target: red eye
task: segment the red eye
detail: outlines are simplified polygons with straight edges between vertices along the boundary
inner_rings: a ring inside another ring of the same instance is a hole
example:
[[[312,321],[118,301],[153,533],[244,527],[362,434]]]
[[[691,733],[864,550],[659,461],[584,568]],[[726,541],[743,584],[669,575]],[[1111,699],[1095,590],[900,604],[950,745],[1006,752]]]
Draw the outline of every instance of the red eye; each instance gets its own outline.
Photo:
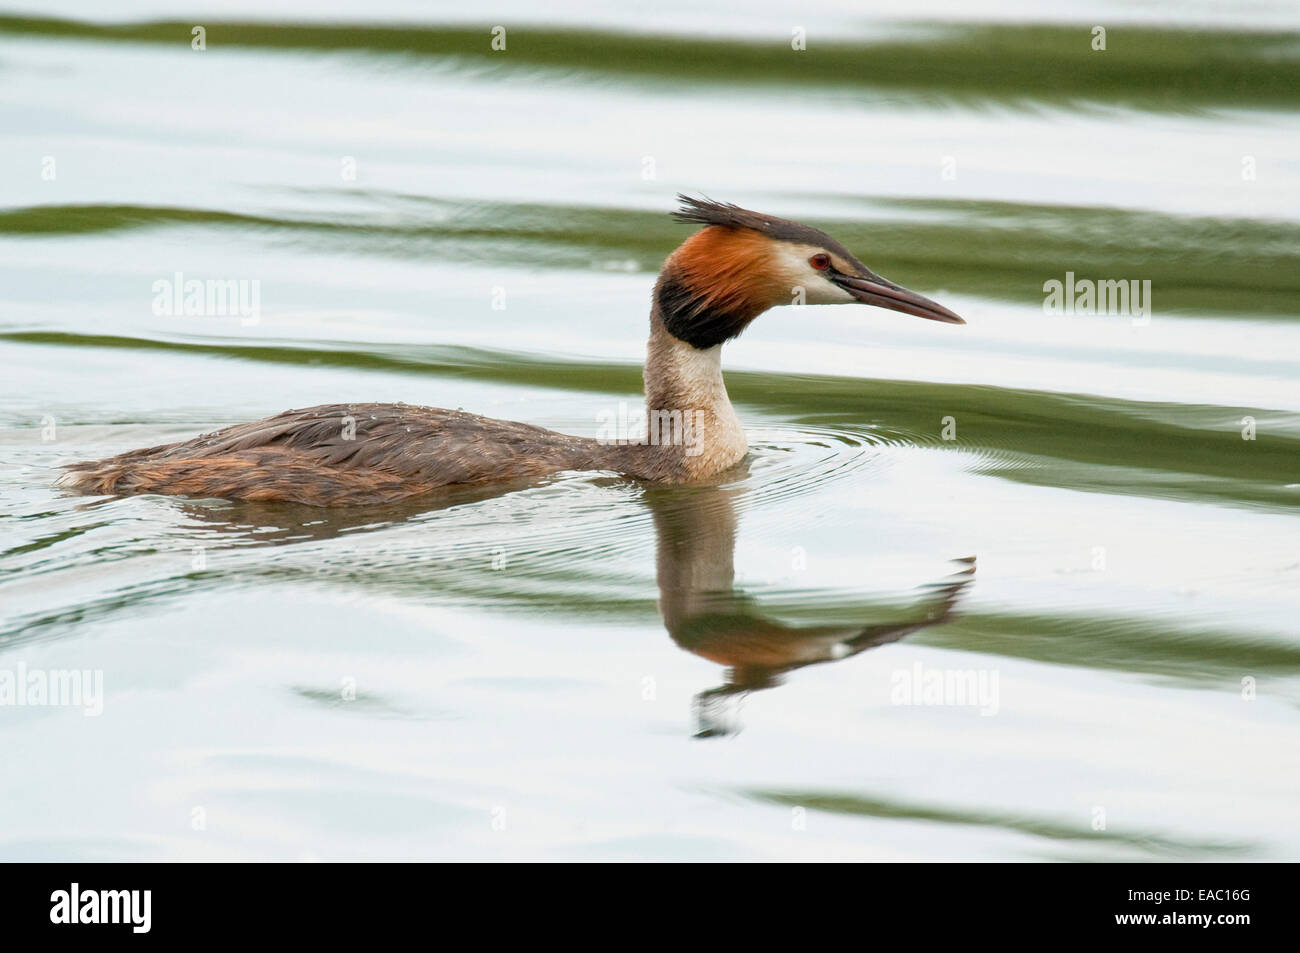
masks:
[[[809,260],[810,265],[817,270],[826,270],[830,265],[830,258],[828,254],[820,253],[811,257]]]

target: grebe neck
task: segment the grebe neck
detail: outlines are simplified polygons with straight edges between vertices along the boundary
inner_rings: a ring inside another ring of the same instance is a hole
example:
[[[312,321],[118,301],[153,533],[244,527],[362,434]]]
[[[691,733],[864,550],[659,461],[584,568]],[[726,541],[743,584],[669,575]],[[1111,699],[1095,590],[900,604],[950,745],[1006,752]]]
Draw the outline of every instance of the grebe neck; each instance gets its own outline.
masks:
[[[668,453],[687,479],[705,479],[733,466],[746,456],[748,447],[746,435],[728,396],[721,369],[721,344],[700,348],[673,335],[668,329],[657,302],[652,312],[644,375],[649,444],[658,445],[660,453]]]

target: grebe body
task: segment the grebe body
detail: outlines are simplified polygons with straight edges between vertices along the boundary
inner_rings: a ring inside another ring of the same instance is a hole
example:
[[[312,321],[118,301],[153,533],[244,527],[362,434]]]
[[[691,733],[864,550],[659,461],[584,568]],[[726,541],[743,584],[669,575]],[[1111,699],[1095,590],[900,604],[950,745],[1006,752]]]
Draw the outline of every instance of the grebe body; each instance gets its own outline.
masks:
[[[713,481],[746,457],[746,435],[727,395],[721,367],[722,344],[740,334],[761,312],[783,304],[865,303],[948,323],[965,323],[949,309],[877,276],[834,239],[814,228],[724,204],[683,197],[676,219],[704,226],[668,257],[654,289],[644,376],[648,430],[639,442],[598,440],[463,412],[401,404],[333,404],[292,411],[180,442],[69,465],[59,484],[75,491],[96,494],[152,493],[256,501],[284,501],[326,506],[392,502],[431,493],[442,487],[524,480],[570,470],[607,470],[656,483],[683,484]]]

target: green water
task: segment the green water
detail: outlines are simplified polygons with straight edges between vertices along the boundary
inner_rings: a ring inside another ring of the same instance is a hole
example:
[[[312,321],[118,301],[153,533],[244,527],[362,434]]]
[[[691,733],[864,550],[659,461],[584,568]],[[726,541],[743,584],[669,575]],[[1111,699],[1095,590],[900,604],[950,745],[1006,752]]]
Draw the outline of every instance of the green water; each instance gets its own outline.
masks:
[[[995,4],[914,4],[905,18],[844,2],[807,17],[807,50],[792,51],[790,12],[767,2],[593,14],[580,4],[467,13],[399,0],[370,4],[232,3],[218,16],[173,0],[126,3],[110,22],[98,5],[61,1],[0,12],[0,673],[102,672],[102,714],[77,705],[0,704],[0,857],[8,859],[741,859],[1252,860],[1300,858],[1300,628],[1300,16],[1284,2],[1188,15],[1179,3],[1029,6],[1015,21]],[[650,288],[661,261],[690,231],[667,218],[676,191],[704,194],[825,227],[880,273],[953,307],[969,324],[956,328],[856,306],[772,310],[726,350],[727,386],[750,435],[751,457],[718,488],[654,489],[608,474],[562,474],[540,483],[365,510],[66,495],[53,487],[59,464],[161,443],[294,407],[371,399],[453,407],[594,436],[603,418],[637,404]],[[1076,278],[1151,281],[1150,315],[1045,313],[1044,282]],[[183,278],[259,282],[258,314],[158,315],[154,283]],[[968,679],[979,697],[925,696],[927,681]],[[507,49],[491,50],[492,26],[506,26]]]

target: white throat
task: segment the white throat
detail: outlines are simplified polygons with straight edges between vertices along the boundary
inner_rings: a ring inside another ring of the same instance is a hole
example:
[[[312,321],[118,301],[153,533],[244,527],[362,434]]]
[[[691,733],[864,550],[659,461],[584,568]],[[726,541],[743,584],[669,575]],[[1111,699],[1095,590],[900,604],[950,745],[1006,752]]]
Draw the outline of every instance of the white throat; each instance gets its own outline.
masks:
[[[689,420],[680,462],[689,477],[705,478],[733,466],[745,457],[748,447],[746,435],[727,394],[721,367],[722,344],[703,350],[673,336],[656,316],[652,320],[644,374],[647,416],[650,422],[650,440],[654,443],[656,419]]]

